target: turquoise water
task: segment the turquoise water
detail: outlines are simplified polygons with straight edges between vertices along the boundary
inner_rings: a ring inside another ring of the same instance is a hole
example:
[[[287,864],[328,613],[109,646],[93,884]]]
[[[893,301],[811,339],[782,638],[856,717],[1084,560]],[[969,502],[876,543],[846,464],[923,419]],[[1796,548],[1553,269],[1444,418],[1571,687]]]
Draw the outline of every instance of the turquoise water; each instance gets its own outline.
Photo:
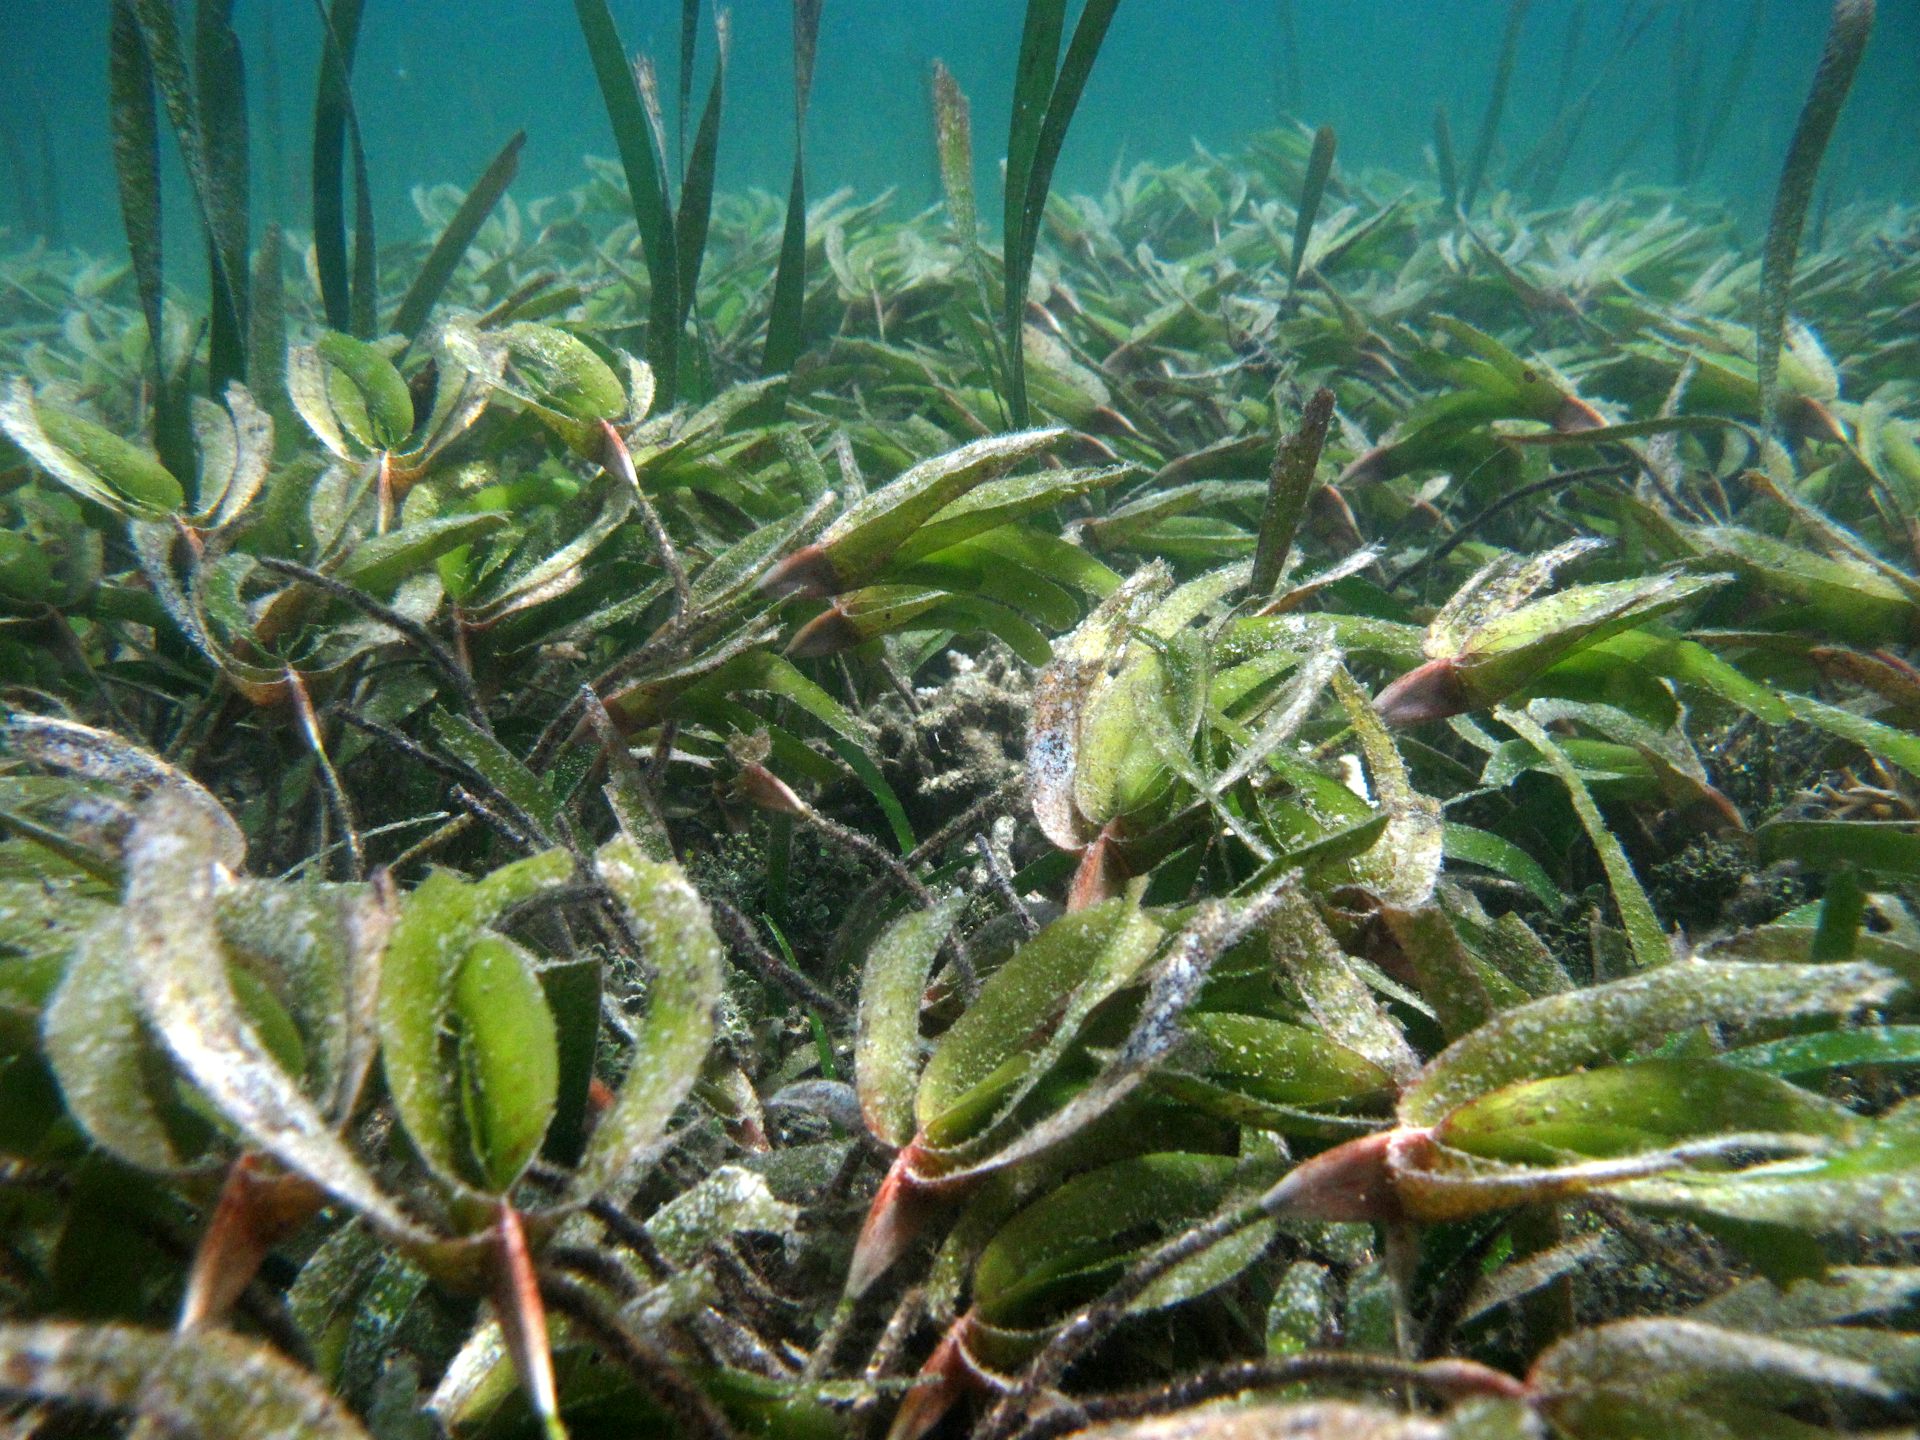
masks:
[[[1497,0],[1124,0],[1062,162],[1062,188],[1097,188],[1117,163],[1178,158],[1195,142],[1217,150],[1285,115],[1338,127],[1342,164],[1427,176],[1435,107],[1446,105],[1463,164],[1481,120],[1509,7]],[[1724,198],[1749,224],[1763,213],[1827,23],[1825,0],[1534,0],[1525,19],[1500,147],[1509,158],[1526,153],[1569,100],[1592,88],[1592,108],[1557,198],[1604,188],[1621,176],[1663,183],[1675,180],[1675,97],[1709,115],[1757,9],[1751,64],[1696,189]],[[613,149],[567,0],[369,0],[354,82],[380,211],[388,237],[418,229],[409,194],[417,183],[466,183],[516,128],[530,133],[517,197],[523,200],[579,183],[582,154]],[[867,194],[892,186],[915,209],[935,193],[927,69],[936,56],[950,65],[971,98],[984,180],[1003,146],[1012,62],[1025,0],[827,0],[809,148],[812,194],[845,185]],[[39,229],[100,250],[120,243],[105,123],[105,0],[0,0],[0,221],[17,239]],[[305,151],[318,49],[312,0],[238,0],[235,22],[247,45],[260,218],[305,228]],[[1920,0],[1881,0],[1878,32],[1825,171],[1835,197],[1920,198]],[[791,143],[790,7],[782,0],[737,0],[721,185],[784,190]],[[627,44],[658,57],[671,109],[679,0],[614,0]],[[1676,36],[1689,35],[1695,56],[1676,65]],[[1622,35],[1644,22],[1637,45],[1621,54]],[[697,83],[703,92],[712,49],[706,39]]]

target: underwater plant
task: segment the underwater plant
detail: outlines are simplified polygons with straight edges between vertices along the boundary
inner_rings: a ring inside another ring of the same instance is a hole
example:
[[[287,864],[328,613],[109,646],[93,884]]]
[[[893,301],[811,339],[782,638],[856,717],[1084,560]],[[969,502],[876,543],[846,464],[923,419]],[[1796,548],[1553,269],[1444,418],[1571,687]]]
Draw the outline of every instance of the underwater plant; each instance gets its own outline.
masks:
[[[574,15],[617,151],[566,194],[516,201],[517,135],[468,191],[418,191],[424,236],[376,248],[352,77],[363,6],[335,0],[320,13],[309,271],[276,228],[254,246],[232,6],[115,0],[110,59],[126,265],[39,246],[0,268],[0,1406],[9,1436],[165,1432],[323,1440],[624,1435],[826,1437],[1697,1437],[1906,1433],[1920,1392],[1920,388],[1920,222],[1901,206],[1805,227],[1819,161],[1874,15],[1840,0],[1763,248],[1748,255],[1699,195],[1636,185],[1549,205],[1583,116],[1580,90],[1528,154],[1498,144],[1529,6],[1512,4],[1480,133],[1460,174],[1441,111],[1434,186],[1336,162],[1333,127],[1287,123],[1229,152],[1119,170],[1099,195],[1055,194],[1052,177],[1117,5],[1029,2],[1016,56],[999,245],[981,233],[971,105],[944,66],[932,73],[940,211],[807,195],[803,142],[822,6],[794,5],[795,150],[787,198],[718,193],[730,19],[682,5],[674,106],[595,0]],[[160,284],[160,111],[181,144],[210,263],[203,302]],[[1727,141],[1724,97],[1675,138],[1688,177]],[[1651,19],[1636,9],[1606,55],[1632,54]]]

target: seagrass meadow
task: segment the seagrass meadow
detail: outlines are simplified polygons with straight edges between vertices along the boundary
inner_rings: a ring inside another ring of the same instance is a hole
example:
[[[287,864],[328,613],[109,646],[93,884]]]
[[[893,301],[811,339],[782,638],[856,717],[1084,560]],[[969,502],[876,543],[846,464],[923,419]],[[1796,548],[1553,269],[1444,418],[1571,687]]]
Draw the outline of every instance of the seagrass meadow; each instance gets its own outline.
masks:
[[[383,208],[362,0],[277,12],[314,41],[296,205],[271,192],[295,147],[249,120],[282,72],[229,0],[110,0],[100,44],[120,246],[62,245],[56,149],[14,126],[15,223],[0,258],[0,1440],[609,1439],[1776,1440],[1916,1434],[1920,1368],[1920,210],[1898,174],[1836,182],[1832,143],[1894,7],[1825,0],[1771,130],[1747,116],[1762,20],[1730,32],[1695,5],[1574,5],[1547,39],[1528,0],[1494,9],[1481,92],[1396,166],[1345,161],[1340,126],[1286,118],[1084,183],[1082,116],[1134,0],[1023,0],[988,107],[943,63],[925,74],[932,204],[819,184],[815,76],[835,35],[820,0],[794,0],[778,117],[780,195],[722,184],[738,98],[731,15],[687,0],[642,55],[604,0],[554,8],[592,159],[535,199],[514,134],[461,187],[416,187],[417,236]],[[1652,171],[1587,180],[1611,77],[1654,69],[1677,88]],[[1297,107],[1317,6],[1278,5],[1275,92]],[[1544,67],[1565,77],[1549,113],[1517,122],[1509,108]],[[1756,204],[1713,188],[1729,157],[1770,177]]]

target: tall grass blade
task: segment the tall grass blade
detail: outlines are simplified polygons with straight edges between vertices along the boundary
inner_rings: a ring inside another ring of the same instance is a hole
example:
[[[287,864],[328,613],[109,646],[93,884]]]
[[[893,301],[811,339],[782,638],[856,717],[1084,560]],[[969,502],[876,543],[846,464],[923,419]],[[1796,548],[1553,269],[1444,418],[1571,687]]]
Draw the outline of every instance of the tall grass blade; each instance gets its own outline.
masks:
[[[213,280],[208,379],[212,394],[222,394],[228,381],[246,376],[248,241],[250,226],[250,172],[245,70],[240,44],[232,25],[233,0],[201,0],[195,7],[194,56],[196,94],[208,175],[221,206],[233,209],[222,223],[226,231],[209,245]]]
[[[272,411],[282,408],[286,402],[285,375],[287,343],[284,272],[285,244],[278,222],[268,224],[254,258],[250,294],[247,386],[261,405]]]
[[[237,195],[224,185],[209,154],[203,117],[190,80],[176,12],[169,0],[132,0],[158,92],[177,139],[191,189],[216,258],[213,287],[237,318],[245,315],[244,292],[248,238],[243,194]]]
[[[1756,357],[1763,424],[1771,429],[1776,419],[1778,365],[1802,234],[1821,163],[1870,37],[1876,14],[1876,0],[1835,0],[1829,32],[1810,91],[1791,141],[1769,223],[1762,264],[1760,308],[1756,329]]]
[[[1461,210],[1470,212],[1479,194],[1497,137],[1512,82],[1520,36],[1532,0],[1511,0],[1489,102],[1464,176],[1460,201]]]
[[[394,314],[390,330],[412,341],[418,339],[433,309],[477,233],[517,175],[526,132],[520,130],[499,151],[462,202],[436,242]]]
[[[1081,12],[1065,56],[1054,71],[1059,36],[1064,28],[1064,3],[1030,0],[1018,75],[1007,172],[1009,222],[1006,255],[1007,277],[1004,311],[1009,379],[1009,402],[1015,426],[1025,426],[1028,414],[1023,345],[1024,306],[1040,225],[1055,168],[1072,120],[1120,0],[1089,0]],[[1035,125],[1032,103],[1044,67],[1048,95]],[[1016,154],[1023,162],[1016,171]]]
[[[1007,353],[1008,402],[1015,426],[1025,426],[1027,413],[1022,333],[1029,264],[1020,258],[1028,252],[1024,237],[1027,221],[1026,196],[1041,132],[1056,79],[1060,47],[1065,27],[1066,0],[1028,0],[1016,73],[1006,161],[1003,230],[1004,289],[1003,300],[1003,344]]]
[[[362,339],[373,339],[377,323],[378,283],[374,213],[368,167],[356,109],[349,89],[345,101],[354,185],[354,234],[349,302],[350,333]]]
[[[687,171],[687,133],[691,110],[694,66],[697,56],[699,0],[682,0],[679,45],[679,63],[677,73],[677,116],[676,125],[677,165],[684,188]]]
[[[1003,412],[1007,402],[1007,361],[999,329],[994,322],[998,309],[979,236],[970,104],[950,71],[939,61],[934,62],[932,81],[936,140],[943,192],[955,240],[965,257],[976,292],[987,341],[978,347],[989,364]]]
[[[1650,11],[1639,18],[1638,23],[1622,27],[1619,42],[1603,63],[1592,70],[1589,83],[1575,95],[1569,74],[1561,92],[1570,97],[1548,129],[1513,172],[1511,183],[1517,188],[1527,186],[1537,204],[1547,204],[1557,187],[1584,127],[1593,112],[1594,103],[1613,71],[1637,46],[1650,27],[1654,14]]]
[[[662,402],[670,405],[676,393],[679,330],[678,271],[672,213],[662,164],[634,74],[606,0],[575,0],[575,9],[613,132],[641,239],[650,285],[648,350]]]
[[[1264,602],[1272,594],[1280,580],[1310,494],[1335,407],[1335,394],[1323,385],[1309,400],[1297,429],[1277,445],[1258,536],[1249,592],[1256,603]]]
[[[149,376],[154,395],[154,440],[163,462],[177,474],[192,473],[192,443],[184,394],[177,394],[164,350],[163,299],[163,237],[157,102],[151,65],[131,0],[114,0],[110,13],[109,64],[110,125],[121,212],[140,304],[149,335]]]
[[[811,92],[823,0],[793,0],[793,46],[795,97],[795,148],[785,223],[770,312],[767,341],[762,363],[763,375],[788,373],[799,356],[803,341],[807,238],[804,151],[804,128]]]
[[[717,50],[715,70],[690,156],[683,164],[683,177],[676,221],[679,320],[682,327],[694,306],[710,227],[727,67],[730,56],[730,14],[723,8],[715,16]],[[686,102],[683,92],[683,129]]]
[[[1313,227],[1324,196],[1337,146],[1337,137],[1332,126],[1322,125],[1315,133],[1299,200],[1288,270],[1288,293],[1296,287]]]
[[[329,328],[344,332],[352,327],[345,191],[346,138],[350,100],[349,84],[365,0],[333,0],[322,13],[322,59],[317,86],[313,131],[311,185],[313,240],[323,309]]]

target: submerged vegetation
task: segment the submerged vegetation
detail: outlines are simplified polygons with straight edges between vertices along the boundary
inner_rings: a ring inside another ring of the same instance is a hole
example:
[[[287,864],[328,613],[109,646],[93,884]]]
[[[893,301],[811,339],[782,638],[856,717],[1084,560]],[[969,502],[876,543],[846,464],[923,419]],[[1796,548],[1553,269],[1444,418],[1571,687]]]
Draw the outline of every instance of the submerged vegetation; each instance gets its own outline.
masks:
[[[240,56],[226,3],[115,0],[112,68],[127,267],[45,249],[3,261],[0,513],[0,1421],[9,1435],[86,1435],[126,1419],[210,1437],[871,1436],[1701,1437],[1895,1433],[1920,1387],[1920,700],[1920,214],[1838,214],[1801,250],[1820,157],[1873,19],[1868,0],[1841,0],[1762,255],[1696,199],[1636,187],[1547,205],[1579,116],[1510,161],[1499,123],[1520,13],[1463,177],[1440,115],[1432,182],[1344,172],[1332,130],[1291,126],[1067,198],[1051,178],[1116,4],[1030,0],[1017,66],[1000,245],[980,233],[971,106],[944,68],[932,77],[943,208],[808,197],[802,152],[820,3],[795,3],[795,151],[789,200],[714,193],[729,45],[722,12],[696,119],[701,7],[684,5],[674,143],[652,63],[633,67],[602,0],[575,4],[618,154],[568,194],[515,203],[516,137],[468,193],[419,192],[432,241],[376,246],[350,80],[361,5],[332,0],[313,141],[312,239],[251,234]],[[207,312],[161,284],[161,119],[180,142],[208,256]],[[1685,171],[1723,140],[1716,111],[1676,140]]]

